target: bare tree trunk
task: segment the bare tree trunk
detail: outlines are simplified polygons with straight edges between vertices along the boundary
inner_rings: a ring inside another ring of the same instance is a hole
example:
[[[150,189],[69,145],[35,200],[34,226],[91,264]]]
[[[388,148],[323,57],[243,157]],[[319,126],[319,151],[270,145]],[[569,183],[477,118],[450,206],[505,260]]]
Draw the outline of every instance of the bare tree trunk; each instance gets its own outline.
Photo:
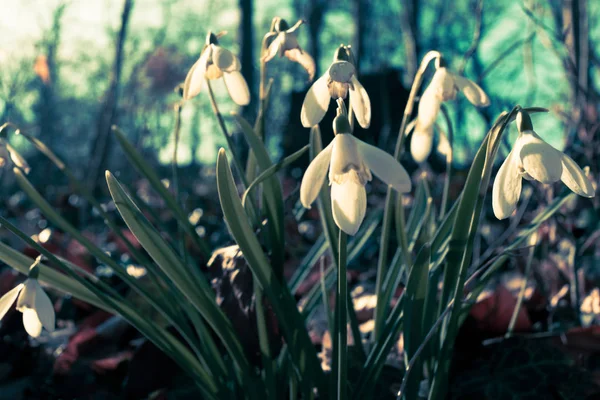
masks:
[[[40,102],[38,106],[39,119],[38,123],[41,139],[51,147],[54,147],[54,139],[57,137],[58,113],[55,101],[55,87],[57,83],[56,53],[60,42],[61,26],[62,17],[67,7],[67,3],[62,3],[55,9],[52,19],[52,25],[47,35],[49,39],[44,43],[43,47],[45,54],[39,55],[36,61],[35,71],[41,81],[40,94]]]
[[[127,28],[134,2],[133,0],[125,0],[121,20],[121,26],[117,38],[115,49],[115,57],[110,77],[110,81],[103,105],[98,118],[95,136],[90,149],[89,177],[88,184],[91,190],[94,190],[100,178],[102,170],[108,158],[110,148],[111,126],[116,123],[116,118],[120,84],[124,56],[123,51],[126,38]]]
[[[305,3],[301,1],[296,1],[295,4],[297,11],[300,15],[300,17],[305,17],[307,20],[309,35],[309,53],[314,57],[316,69],[315,72],[315,76],[319,78],[320,74],[319,63],[321,55],[321,48],[319,38],[323,25],[326,8],[326,3],[322,0],[311,0],[305,6]]]
[[[254,98],[256,92],[255,88],[254,69],[254,59],[253,55],[254,45],[253,10],[253,0],[239,0],[239,6],[241,14],[240,34],[241,50],[240,56],[242,67],[242,73]]]
[[[353,0],[353,14],[356,32],[352,45],[356,61],[356,68],[360,73],[360,67],[365,55],[365,45],[364,47],[367,25],[369,18],[368,13],[367,0]]]
[[[404,84],[406,87],[410,87],[415,76],[418,66],[419,45],[416,38],[416,34],[418,31],[417,21],[418,15],[418,0],[402,0],[403,8],[402,6],[400,26],[402,34],[406,61],[406,64],[404,76]]]

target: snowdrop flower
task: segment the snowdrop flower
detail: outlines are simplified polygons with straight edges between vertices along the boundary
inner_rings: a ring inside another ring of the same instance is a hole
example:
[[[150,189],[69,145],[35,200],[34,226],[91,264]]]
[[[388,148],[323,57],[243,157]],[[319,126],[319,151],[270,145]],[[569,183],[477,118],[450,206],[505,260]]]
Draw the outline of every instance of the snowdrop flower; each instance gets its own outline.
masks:
[[[477,84],[470,80],[448,71],[444,64],[444,60],[438,57],[436,60],[436,71],[429,85],[423,93],[419,102],[417,120],[415,128],[412,136],[410,148],[412,157],[416,162],[420,163],[425,161],[431,152],[433,139],[434,125],[440,110],[442,102],[455,99],[458,91],[462,91],[466,98],[474,105],[480,107],[488,106],[490,102],[488,97],[485,93]]]
[[[30,336],[35,337],[39,337],[42,331],[42,327],[51,333],[55,328],[55,314],[53,305],[49,298],[40,285],[37,280],[38,270],[38,265],[41,260],[39,256],[30,269],[29,277],[24,283],[20,284],[5,294],[0,300],[0,320],[3,318],[15,301],[17,302],[16,309],[23,314],[23,322],[25,329]]]
[[[326,72],[314,83],[307,93],[302,106],[301,115],[301,120],[304,127],[311,127],[317,124],[321,121],[329,107],[331,97],[336,100],[339,98],[345,99],[350,91],[350,105],[359,124],[365,129],[369,127],[371,119],[371,106],[369,97],[366,91],[356,76],[356,70],[354,64],[354,57],[352,52],[350,46],[341,45],[336,52],[334,57],[333,62]]]
[[[303,51],[299,45],[295,32],[305,21],[299,20],[295,25],[290,28],[286,21],[276,16],[273,20],[271,32],[267,33],[265,37],[266,52],[262,58],[263,63],[272,60],[277,54],[281,57],[285,56],[292,61],[299,63],[305,69],[309,75],[310,82],[314,77],[316,67],[313,58],[307,53]]]
[[[582,170],[570,157],[555,149],[540,138],[534,130],[529,115],[524,111],[519,111],[516,118],[519,134],[513,148],[499,170],[493,185],[492,202],[494,214],[499,219],[504,219],[510,216],[516,208],[520,196],[522,184],[522,178],[529,180],[535,180],[545,184],[550,184],[561,180],[567,187],[580,196],[591,198],[595,195],[593,186]]]
[[[14,165],[22,170],[27,174],[30,172],[30,167],[25,159],[4,139],[0,138],[0,168],[2,167]]]
[[[409,192],[411,188],[411,180],[404,168],[389,154],[354,137],[350,132],[350,127],[345,110],[343,100],[338,99],[339,106],[338,114],[334,121],[334,130],[335,136],[332,142],[315,157],[308,167],[301,182],[300,195],[301,204],[308,209],[317,197],[324,182],[328,170],[329,172],[333,217],[336,224],[340,229],[350,235],[355,235],[359,228],[365,216],[367,203],[365,186],[372,178],[372,173],[401,193]]]
[[[189,71],[184,84],[183,97],[186,100],[193,98],[200,93],[203,85],[206,80],[213,80],[223,77],[226,86],[230,96],[235,103],[241,106],[248,105],[250,101],[250,95],[248,86],[241,72],[241,64],[238,58],[228,50],[218,45],[218,38],[223,35],[216,35],[209,31],[206,40],[206,44],[203,49],[199,58]]]

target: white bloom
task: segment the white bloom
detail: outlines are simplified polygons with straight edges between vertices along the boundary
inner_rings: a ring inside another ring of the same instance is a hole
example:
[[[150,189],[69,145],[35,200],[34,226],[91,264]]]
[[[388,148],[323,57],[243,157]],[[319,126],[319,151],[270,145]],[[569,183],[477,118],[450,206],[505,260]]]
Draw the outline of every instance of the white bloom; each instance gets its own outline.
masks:
[[[24,283],[19,285],[8,292],[0,299],[0,320],[2,319],[15,301],[17,301],[17,310],[23,313],[23,322],[25,329],[30,336],[35,337],[40,336],[43,327],[51,333],[55,328],[55,314],[53,304],[36,279],[32,278],[28,278]]]
[[[0,139],[0,168],[13,164],[24,171],[27,175],[30,171],[30,167],[25,159],[4,139]]]
[[[353,56],[349,46],[340,46],[336,52],[333,63],[327,70],[311,87],[307,93],[302,106],[301,115],[301,119],[303,126],[308,128],[317,124],[321,121],[329,107],[330,99],[346,98],[350,91],[350,105],[359,124],[365,129],[369,127],[371,119],[371,106],[369,97],[366,91],[356,76],[356,70],[353,61]]]
[[[423,93],[419,102],[417,120],[411,141],[411,154],[414,160],[419,163],[424,162],[430,154],[432,148],[434,125],[440,110],[442,102],[455,99],[458,91],[462,91],[467,99],[474,105],[480,107],[484,107],[489,105],[489,98],[485,93],[477,84],[470,80],[450,72],[446,67],[440,66],[437,69],[429,85]]]
[[[263,63],[272,60],[277,54],[281,57],[285,56],[292,61],[297,62],[308,72],[310,82],[314,78],[315,70],[316,69],[314,59],[299,46],[295,31],[305,22],[300,19],[294,26],[290,28],[285,20],[277,17],[273,20],[273,31],[266,35],[266,42],[267,48],[265,54],[262,59]]]
[[[199,58],[189,71],[184,84],[183,98],[186,100],[190,99],[199,94],[205,81],[217,79],[223,77],[226,86],[229,94],[234,102],[241,106],[248,105],[250,101],[250,95],[248,86],[241,72],[241,64],[238,58],[228,50],[218,45],[217,36],[209,32],[207,36],[206,44]]]
[[[535,180],[545,184],[551,184],[560,180],[570,189],[578,195],[586,197],[595,197],[594,189],[591,183],[579,166],[568,156],[549,145],[534,132],[528,116],[522,111],[517,116],[517,122],[520,132],[513,148],[499,170],[493,185],[492,202],[494,214],[499,219],[504,219],[510,216],[515,209],[521,193],[522,179]]]
[[[324,182],[328,170],[329,172],[333,217],[336,224],[340,229],[350,235],[356,234],[365,216],[367,203],[366,198],[365,184],[372,179],[372,173],[401,193],[409,192],[411,188],[411,180],[404,168],[389,154],[356,138],[351,133],[338,133],[330,144],[315,157],[308,167],[302,180],[300,191],[300,200],[304,207],[309,208],[317,197]]]

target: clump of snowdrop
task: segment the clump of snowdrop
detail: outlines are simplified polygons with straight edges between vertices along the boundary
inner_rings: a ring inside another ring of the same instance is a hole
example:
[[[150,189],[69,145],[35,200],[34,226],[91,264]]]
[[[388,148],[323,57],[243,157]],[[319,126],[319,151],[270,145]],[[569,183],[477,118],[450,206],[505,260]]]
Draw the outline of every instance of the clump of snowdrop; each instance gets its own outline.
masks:
[[[4,139],[0,137],[0,168],[5,167],[9,167],[14,165],[22,170],[27,174],[30,172],[30,167],[25,159]]]
[[[316,199],[323,184],[327,173],[329,171],[333,217],[336,224],[341,230],[350,235],[356,234],[365,216],[367,203],[365,186],[372,178],[372,173],[399,192],[404,193],[411,191],[411,180],[405,169],[389,154],[356,138],[352,134],[346,110],[342,99],[338,99],[338,111],[333,126],[335,136],[332,142],[315,157],[307,169],[302,180],[300,191],[300,199],[304,207],[309,208]]]
[[[301,120],[304,127],[311,127],[319,123],[323,118],[329,107],[331,98],[336,99],[340,98],[345,99],[349,95],[350,106],[360,126],[366,129],[369,127],[371,119],[371,106],[369,97],[366,91],[357,78],[354,57],[350,46],[341,45],[336,51],[332,63],[325,73],[313,84],[307,93],[302,106],[301,115]]]
[[[511,151],[498,172],[493,185],[492,202],[494,214],[499,219],[504,219],[510,216],[516,208],[520,196],[522,185],[522,178],[538,181],[545,184],[551,184],[560,180],[575,193],[581,196],[591,198],[595,195],[593,186],[580,167],[568,156],[549,145],[534,131],[531,120],[527,112],[519,111],[516,118],[519,135]]]
[[[297,21],[295,25],[290,28],[287,22],[283,18],[276,17],[273,19],[271,31],[265,37],[265,42],[266,50],[262,60],[264,62],[270,62],[275,56],[286,57],[290,60],[298,63],[308,72],[310,82],[314,77],[316,68],[314,60],[311,55],[301,49],[297,40],[296,31],[305,21],[301,20]]]
[[[20,284],[5,294],[0,300],[0,320],[4,317],[14,302],[17,302],[16,309],[23,314],[23,321],[24,327],[28,334],[34,338],[40,336],[43,328],[51,333],[55,328],[55,314],[53,305],[49,298],[40,285],[37,280],[39,269],[38,265],[41,261],[41,257],[38,257],[30,269],[28,278],[24,283]]]
[[[461,91],[472,104],[478,107],[483,107],[488,106],[490,102],[488,96],[477,84],[470,80],[448,71],[442,58],[438,57],[436,60],[436,71],[430,83],[423,93],[419,102],[417,119],[415,128],[412,136],[410,148],[412,157],[416,162],[420,163],[425,161],[431,152],[432,146],[435,122],[439,113],[442,102],[456,99],[457,91]]]
[[[205,81],[218,79],[222,77],[224,81],[230,96],[235,103],[241,106],[249,105],[250,99],[250,95],[248,86],[241,72],[241,64],[238,58],[232,53],[218,44],[218,39],[226,33],[216,35],[209,31],[206,38],[206,43],[197,62],[194,64],[188,73],[184,84],[183,93],[183,98],[186,100],[193,98],[200,93]]]

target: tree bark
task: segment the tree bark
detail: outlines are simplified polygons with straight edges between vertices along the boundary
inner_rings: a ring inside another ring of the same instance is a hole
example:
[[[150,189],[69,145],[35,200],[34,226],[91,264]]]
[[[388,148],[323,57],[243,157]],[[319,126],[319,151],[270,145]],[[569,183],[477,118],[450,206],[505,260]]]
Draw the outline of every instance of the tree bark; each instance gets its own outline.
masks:
[[[106,93],[104,101],[98,117],[95,134],[89,154],[90,163],[88,168],[89,174],[88,184],[91,190],[95,190],[101,175],[102,169],[106,164],[110,151],[111,128],[116,122],[119,92],[124,56],[123,51],[127,33],[127,29],[132,9],[134,4],[134,0],[125,0],[121,18],[121,26],[117,38],[115,49],[115,56],[110,76],[110,80],[109,87]]]

